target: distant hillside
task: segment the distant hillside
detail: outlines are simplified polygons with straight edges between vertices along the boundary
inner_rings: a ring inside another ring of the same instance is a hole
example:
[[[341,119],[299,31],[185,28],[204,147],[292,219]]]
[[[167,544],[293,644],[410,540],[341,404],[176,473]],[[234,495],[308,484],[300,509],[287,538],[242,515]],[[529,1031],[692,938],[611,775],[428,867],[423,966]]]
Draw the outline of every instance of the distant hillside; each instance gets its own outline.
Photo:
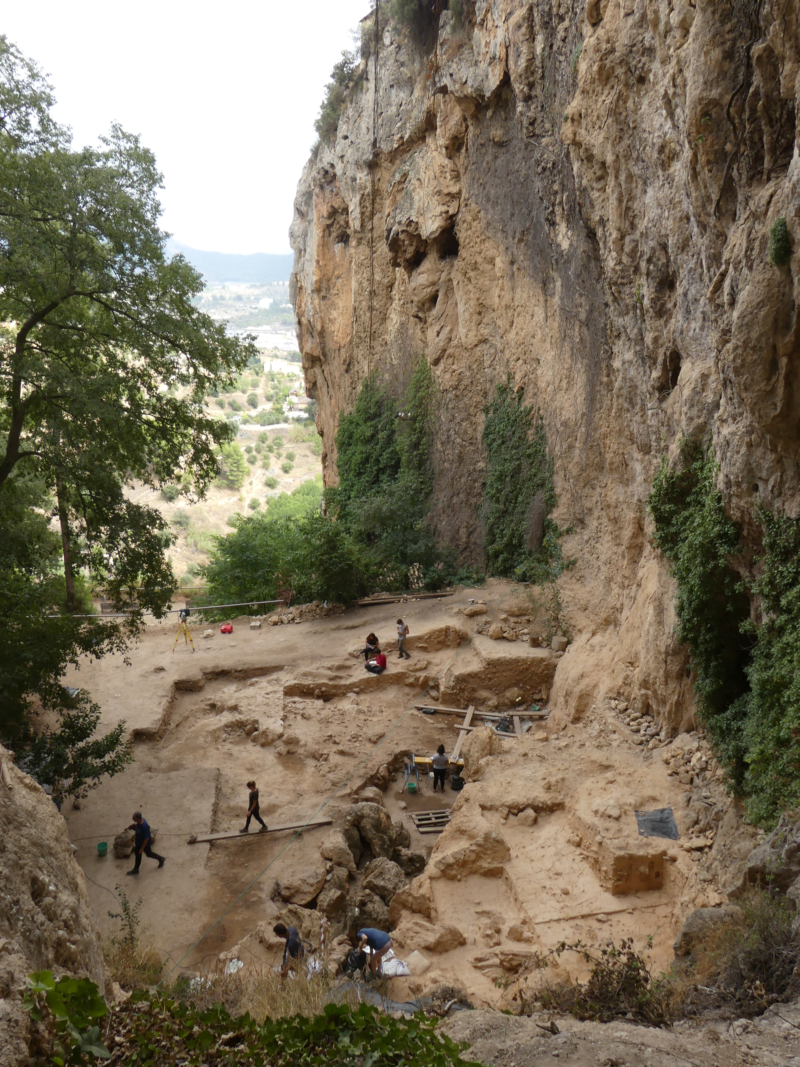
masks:
[[[228,254],[194,249],[170,239],[166,248],[171,256],[180,252],[195,268],[201,272],[208,283],[239,282],[248,283],[288,282],[294,258],[291,254],[282,255],[259,253],[247,255]]]

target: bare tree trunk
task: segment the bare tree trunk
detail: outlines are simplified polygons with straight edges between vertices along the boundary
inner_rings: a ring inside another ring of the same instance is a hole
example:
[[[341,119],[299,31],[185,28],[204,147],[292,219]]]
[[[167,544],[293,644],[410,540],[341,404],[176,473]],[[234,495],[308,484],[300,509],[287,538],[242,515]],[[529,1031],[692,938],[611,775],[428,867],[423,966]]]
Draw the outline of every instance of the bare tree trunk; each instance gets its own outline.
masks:
[[[61,479],[57,477],[56,484],[58,511],[62,541],[66,597],[66,611],[73,615],[77,609],[74,574],[72,562],[70,534],[68,519],[68,511],[65,491]]]

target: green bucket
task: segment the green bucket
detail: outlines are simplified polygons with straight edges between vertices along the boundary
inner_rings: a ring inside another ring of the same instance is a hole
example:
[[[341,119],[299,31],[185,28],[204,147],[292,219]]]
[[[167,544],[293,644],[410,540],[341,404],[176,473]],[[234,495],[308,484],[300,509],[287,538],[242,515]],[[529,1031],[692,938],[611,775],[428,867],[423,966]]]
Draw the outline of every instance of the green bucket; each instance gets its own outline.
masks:
[[[417,790],[417,786],[416,782],[409,780],[407,784],[407,790],[409,794],[414,794]]]
[[[99,856],[102,857],[106,856],[108,848],[108,844],[105,840],[101,842],[97,843],[96,847]]]

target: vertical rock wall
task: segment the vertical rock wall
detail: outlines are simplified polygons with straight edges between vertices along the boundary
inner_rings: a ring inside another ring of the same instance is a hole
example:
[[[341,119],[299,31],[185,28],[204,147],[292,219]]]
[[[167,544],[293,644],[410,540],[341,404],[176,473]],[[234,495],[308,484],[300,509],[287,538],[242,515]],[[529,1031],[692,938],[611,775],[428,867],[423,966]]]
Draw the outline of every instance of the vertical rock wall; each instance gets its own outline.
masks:
[[[719,483],[732,513],[751,533],[753,504],[800,510],[797,256],[784,268],[772,267],[767,254],[770,227],[779,215],[800,238],[796,113],[800,65],[800,3],[796,0],[478,0],[463,27],[445,12],[430,48],[383,22],[369,39],[333,148],[321,147],[306,166],[299,185],[291,234],[295,255],[293,291],[308,390],[318,401],[326,484],[336,484],[335,436],[340,414],[352,408],[366,374],[377,370],[399,391],[421,353],[430,361],[440,393],[433,517],[440,534],[467,558],[480,559],[483,409],[507,374],[543,415],[554,460],[560,522],[574,526],[565,549],[578,562],[565,581],[566,605],[578,638],[558,669],[554,695],[564,715],[577,716],[606,688],[620,688],[675,728],[692,716],[685,653],[673,640],[673,584],[650,544],[644,503],[661,454],[675,455],[684,436],[712,441],[720,464]]]
[[[0,1067],[11,1067],[28,1062],[29,1018],[22,1004],[27,975],[38,970],[51,970],[58,976],[67,972],[92,978],[103,991],[105,983],[105,966],[88,899],[84,875],[73,857],[65,821],[39,785],[13,765],[10,753],[0,746],[0,764],[5,765],[0,782]]]

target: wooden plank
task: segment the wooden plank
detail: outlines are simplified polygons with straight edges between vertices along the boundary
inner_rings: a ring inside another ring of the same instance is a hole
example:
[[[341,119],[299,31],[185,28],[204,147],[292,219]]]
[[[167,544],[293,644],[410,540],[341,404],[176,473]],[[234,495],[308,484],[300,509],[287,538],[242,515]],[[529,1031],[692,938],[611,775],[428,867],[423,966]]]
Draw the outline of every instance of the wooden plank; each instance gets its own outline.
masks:
[[[3,782],[9,790],[12,790],[12,780],[5,760],[0,760],[0,773]]]
[[[228,831],[224,832],[193,835],[189,840],[189,844],[211,842],[219,840],[234,839],[247,839],[261,836],[260,827],[258,831],[251,831],[245,834],[241,834],[235,831]],[[275,833],[290,830],[302,830],[308,828],[331,825],[332,818],[310,819],[306,822],[299,822],[269,826],[267,833]]]
[[[454,751],[450,758],[453,762],[459,758],[462,745],[467,735],[465,728],[469,727],[475,711],[474,706],[470,705],[468,709],[464,722],[459,728],[460,732]]]
[[[518,714],[514,714],[512,718],[513,718],[515,733],[518,737],[522,735],[521,723],[520,722],[520,717]]]
[[[429,824],[435,822],[449,822],[451,817],[451,813],[450,809],[439,809],[432,811],[411,813],[412,819],[416,825],[425,824]]]
[[[425,704],[415,704],[414,707],[417,711],[425,709],[436,714],[455,714],[466,715],[467,711],[464,709],[441,707],[435,707]],[[532,719],[537,720],[549,718],[549,711],[529,712],[519,710],[512,713],[517,715],[522,719]],[[479,717],[495,721],[499,720],[506,717],[508,713],[504,714],[478,711],[475,714]]]
[[[421,834],[438,834],[443,832],[445,828],[445,825],[439,825],[441,826],[420,827],[417,832]]]

